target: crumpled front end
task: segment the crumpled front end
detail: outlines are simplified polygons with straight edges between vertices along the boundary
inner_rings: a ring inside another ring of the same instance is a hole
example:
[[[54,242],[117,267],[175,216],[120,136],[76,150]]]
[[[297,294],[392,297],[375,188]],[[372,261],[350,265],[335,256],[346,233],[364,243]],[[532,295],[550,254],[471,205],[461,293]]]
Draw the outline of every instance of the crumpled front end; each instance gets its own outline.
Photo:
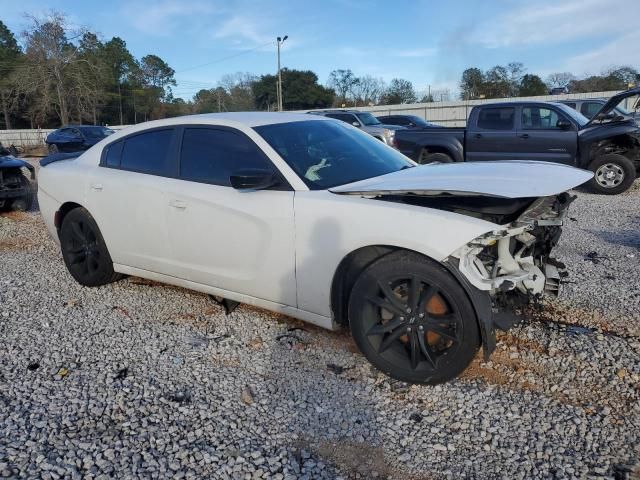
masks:
[[[558,195],[543,197],[536,200],[515,220],[477,238],[455,251],[451,256],[458,259],[458,269],[473,286],[480,290],[489,292],[496,308],[507,306],[520,306],[545,295],[558,295],[561,278],[566,275],[563,264],[550,256],[560,237],[562,225],[569,205],[575,198],[566,193]]]

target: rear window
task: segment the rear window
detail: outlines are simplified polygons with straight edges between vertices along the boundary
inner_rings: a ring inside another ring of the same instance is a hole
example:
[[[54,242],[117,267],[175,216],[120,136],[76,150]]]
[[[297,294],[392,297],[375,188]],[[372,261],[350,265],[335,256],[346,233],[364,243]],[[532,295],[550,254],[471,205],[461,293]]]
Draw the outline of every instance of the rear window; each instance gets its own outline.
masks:
[[[168,162],[170,145],[173,133],[173,128],[168,129],[154,130],[127,138],[125,139],[121,157],[121,168],[137,172],[158,175],[169,176],[169,166]]]
[[[104,163],[107,167],[116,168],[120,168],[120,161],[121,157],[122,149],[124,143],[123,141],[119,141],[109,145],[106,153]]]
[[[511,107],[499,107],[495,108],[481,108],[478,118],[477,127],[482,129],[497,130],[512,130],[514,126],[515,108]]]

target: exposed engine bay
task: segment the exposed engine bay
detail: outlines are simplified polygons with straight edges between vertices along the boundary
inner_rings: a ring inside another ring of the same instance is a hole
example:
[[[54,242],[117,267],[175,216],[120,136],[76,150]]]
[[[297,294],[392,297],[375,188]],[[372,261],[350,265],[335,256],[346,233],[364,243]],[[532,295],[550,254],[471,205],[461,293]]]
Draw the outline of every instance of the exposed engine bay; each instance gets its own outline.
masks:
[[[388,196],[383,199],[449,211],[486,220],[501,225],[495,230],[473,240],[452,254],[458,261],[458,268],[471,284],[480,290],[489,292],[496,302],[513,305],[522,305],[544,294],[558,295],[561,277],[566,277],[565,266],[550,256],[560,237],[562,224],[568,207],[575,198],[565,192],[558,195],[536,198],[519,198],[515,199],[483,196],[429,196],[408,195]]]

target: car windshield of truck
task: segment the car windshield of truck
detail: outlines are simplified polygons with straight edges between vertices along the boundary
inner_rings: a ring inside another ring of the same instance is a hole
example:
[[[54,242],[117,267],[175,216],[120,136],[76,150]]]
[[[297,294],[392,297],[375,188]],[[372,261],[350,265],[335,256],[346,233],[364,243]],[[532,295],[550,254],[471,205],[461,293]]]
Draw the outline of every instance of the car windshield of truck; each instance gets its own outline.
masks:
[[[559,103],[555,105],[567,116],[571,118],[574,122],[578,124],[579,128],[584,126],[590,121],[586,117],[579,112],[575,110],[569,106],[564,104]]]
[[[345,184],[382,175],[415,166],[407,157],[373,137],[358,130],[338,122],[326,121],[304,121],[260,126],[253,129],[267,141],[304,182],[312,190],[326,189]]]
[[[361,122],[366,126],[380,125],[381,123],[376,117],[369,113],[357,113],[356,115]]]

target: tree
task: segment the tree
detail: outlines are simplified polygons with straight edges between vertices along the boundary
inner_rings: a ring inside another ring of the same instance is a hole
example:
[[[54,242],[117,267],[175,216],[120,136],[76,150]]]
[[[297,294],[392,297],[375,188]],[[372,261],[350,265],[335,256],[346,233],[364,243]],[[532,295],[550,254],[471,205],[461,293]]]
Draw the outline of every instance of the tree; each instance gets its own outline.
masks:
[[[498,65],[487,71],[485,75],[485,82],[483,88],[484,94],[486,98],[502,98],[509,97],[512,89],[509,72],[506,67]]]
[[[225,102],[225,107],[224,111],[244,111],[253,110],[255,103],[253,93],[253,84],[259,79],[254,74],[238,72],[237,73],[224,75],[219,83],[219,88],[223,89],[227,98]]]
[[[507,75],[507,79],[510,87],[509,96],[517,96],[523,76],[525,75],[526,70],[523,63],[519,62],[509,62],[506,67]]]
[[[469,68],[464,70],[460,84],[461,98],[464,100],[469,100],[478,99],[483,93],[485,79],[482,70],[478,68]]]
[[[519,85],[518,94],[521,96],[533,96],[546,95],[548,90],[546,85],[540,77],[536,75],[532,74],[525,74],[522,78]]]
[[[13,34],[4,23],[0,20],[0,102],[2,109],[5,129],[11,129],[10,108],[10,99],[14,93],[14,89],[10,81],[11,76],[18,65],[22,52]]]
[[[416,94],[413,85],[409,80],[395,78],[391,80],[389,87],[385,93],[382,103],[388,105],[410,103],[416,103]]]
[[[299,110],[331,107],[336,92],[319,84],[317,75],[311,71],[290,70],[285,68],[281,70],[283,98],[283,109],[288,110]],[[263,110],[272,110],[276,103],[275,93],[276,89],[276,76],[271,74],[262,76],[252,85],[256,108]]]
[[[328,84],[336,93],[336,99],[340,105],[346,105],[348,100],[357,84],[359,83],[359,79],[355,75],[350,69],[340,69],[330,72]]]
[[[158,89],[162,91],[161,95],[162,99],[167,99],[172,96],[170,86],[175,86],[176,82],[174,78],[175,71],[163,60],[159,57],[155,55],[146,55],[141,59],[140,68],[144,85],[153,88]]]
[[[357,105],[375,105],[379,103],[386,89],[386,86],[384,82],[381,78],[375,78],[369,75],[367,75],[359,78],[352,88],[352,92],[354,103]]]
[[[118,37],[114,37],[103,45],[102,54],[107,71],[109,86],[107,92],[107,103],[105,107],[107,111],[106,118],[107,122],[111,124],[118,123],[122,125],[125,123],[125,111],[132,107],[126,99],[131,97],[131,91],[136,78],[141,76],[138,71],[139,67],[135,59],[126,46],[126,42]]]
[[[547,85],[552,88],[556,87],[560,88],[567,87],[571,81],[575,79],[574,75],[569,72],[558,72],[552,73],[547,77]]]

